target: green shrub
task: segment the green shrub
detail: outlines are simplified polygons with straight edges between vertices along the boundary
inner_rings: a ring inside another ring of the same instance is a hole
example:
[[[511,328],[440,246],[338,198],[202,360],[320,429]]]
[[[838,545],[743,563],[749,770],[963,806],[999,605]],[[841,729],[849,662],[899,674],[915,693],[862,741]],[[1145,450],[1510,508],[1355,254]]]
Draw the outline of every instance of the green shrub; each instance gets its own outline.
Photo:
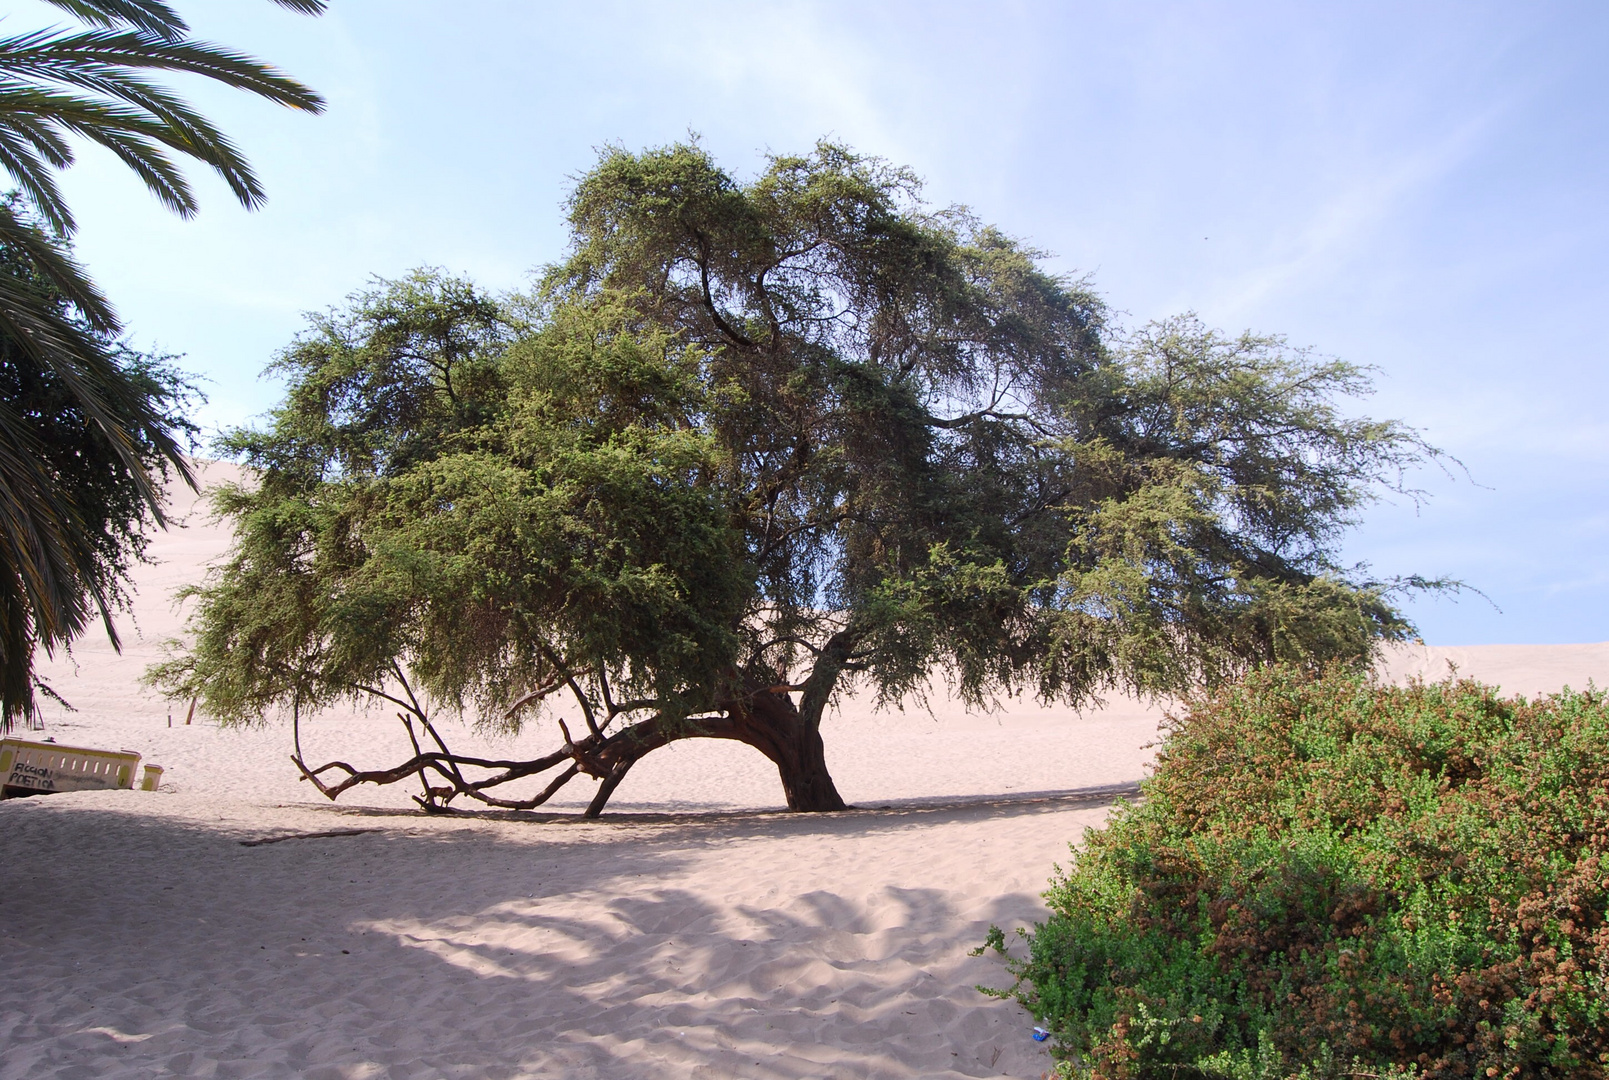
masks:
[[[1095,1078],[1207,1076],[1254,1080],[1294,1076],[1603,1077],[1609,1068],[1609,701],[1602,692],[1563,693],[1530,703],[1468,680],[1390,688],[1342,671],[1316,678],[1271,668],[1196,703],[1172,726],[1140,804],[1120,807],[1104,830],[1092,831],[1046,895],[1052,916],[1025,936],[1029,955],[1007,961],[1018,982],[1009,992],[1054,1033],[1063,1074]],[[1005,937],[995,929],[989,943],[1005,952]]]

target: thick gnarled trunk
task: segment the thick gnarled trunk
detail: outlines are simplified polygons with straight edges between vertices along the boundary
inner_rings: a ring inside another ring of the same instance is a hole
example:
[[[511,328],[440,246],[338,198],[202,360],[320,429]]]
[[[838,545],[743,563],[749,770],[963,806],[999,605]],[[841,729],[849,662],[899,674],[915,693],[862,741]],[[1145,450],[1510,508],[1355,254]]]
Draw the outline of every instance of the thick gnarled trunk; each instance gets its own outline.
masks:
[[[803,716],[786,694],[762,693],[751,698],[748,707],[734,713],[733,722],[741,733],[734,736],[756,748],[777,766],[789,810],[812,812],[844,810],[846,805],[837,791],[826,765],[823,742],[818,727]]]
[[[361,771],[339,761],[311,770],[297,753],[292,759],[305,777],[332,800],[359,783],[389,784],[415,776],[424,784],[424,794],[415,798],[426,811],[442,811],[459,795],[499,808],[529,810],[543,804],[574,777],[583,773],[600,781],[583,817],[597,818],[636,762],[670,742],[693,738],[718,738],[742,742],[761,752],[776,766],[789,811],[826,812],[847,809],[827,769],[819,724],[821,695],[806,694],[803,711],[781,687],[755,690],[727,703],[721,715],[667,721],[657,715],[605,736],[599,729],[575,741],[562,720],[564,746],[545,758],[523,761],[481,759],[452,753],[420,707],[412,720],[399,714],[414,740],[416,721],[436,746],[426,751],[415,738],[416,757],[393,769]],[[500,785],[563,768],[536,797],[509,800],[490,793]],[[337,783],[325,783],[319,776],[333,769],[347,774]],[[494,774],[473,780],[463,769],[488,770]]]
[[[673,725],[650,719],[618,733],[592,748],[584,741],[577,748],[588,761],[582,770],[601,779],[599,788],[584,816],[597,817],[632,765],[647,754],[672,741],[693,738],[719,738],[743,742],[766,756],[777,768],[788,810],[806,812],[834,811],[847,809],[826,766],[823,743],[818,728],[803,716],[786,694],[761,691],[730,707],[725,716],[692,719]]]

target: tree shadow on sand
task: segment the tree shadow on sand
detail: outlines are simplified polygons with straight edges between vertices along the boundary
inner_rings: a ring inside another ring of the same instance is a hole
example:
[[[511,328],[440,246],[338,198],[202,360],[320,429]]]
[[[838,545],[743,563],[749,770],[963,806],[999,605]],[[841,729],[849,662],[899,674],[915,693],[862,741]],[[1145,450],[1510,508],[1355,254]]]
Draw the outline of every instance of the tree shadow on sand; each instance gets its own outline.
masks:
[[[0,813],[0,854],[13,884],[0,894],[0,921],[7,939],[0,966],[0,1037],[10,1046],[0,1076],[206,1074],[250,1066],[265,1075],[364,1076],[754,1077],[758,1078],[1037,1075],[1048,1065],[1017,1007],[984,999],[972,985],[1004,981],[996,961],[966,956],[991,923],[1022,924],[1043,914],[1031,894],[981,897],[944,888],[883,886],[863,895],[833,887],[832,858],[859,858],[856,848],[821,856],[820,888],[772,887],[775,854],[763,841],[826,834],[919,844],[921,832],[983,819],[1094,808],[1111,793],[1077,792],[938,802],[840,814],[618,815],[577,828],[514,828],[521,815],[432,818],[374,810],[297,808],[268,831],[255,821],[206,822],[75,806]],[[240,841],[362,824],[368,831],[243,847]]]

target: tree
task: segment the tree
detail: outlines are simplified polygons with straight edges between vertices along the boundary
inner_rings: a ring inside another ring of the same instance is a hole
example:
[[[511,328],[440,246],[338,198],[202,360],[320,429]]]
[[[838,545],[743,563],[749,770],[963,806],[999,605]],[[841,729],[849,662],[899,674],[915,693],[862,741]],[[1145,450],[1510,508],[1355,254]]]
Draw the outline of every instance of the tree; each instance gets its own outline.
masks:
[[[125,461],[130,451],[147,477],[170,480],[174,448],[193,446],[197,430],[187,414],[196,393],[169,357],[141,353],[115,338],[86,326],[25,251],[0,241],[0,275],[36,292],[54,316],[94,343],[137,407],[114,412],[113,417],[129,445],[117,448],[89,414],[75,388],[54,369],[40,365],[10,337],[0,334],[0,402],[9,413],[10,447],[25,446],[31,455],[28,463],[49,480],[49,487],[10,495],[18,502],[30,497],[61,516],[56,519],[68,562],[60,571],[73,585],[63,604],[68,625],[83,627],[97,611],[103,615],[125,605],[124,585],[129,570],[146,549],[150,519],[148,493]],[[10,660],[17,642],[27,645],[38,623],[14,577],[11,588],[0,589],[0,639]],[[50,687],[31,675],[31,664],[6,664],[0,671],[7,700],[28,701],[35,687],[55,697]],[[24,543],[41,516],[36,509],[33,518],[8,518],[3,531],[14,567],[19,537]]]
[[[263,201],[262,187],[233,143],[181,99],[141,74],[146,70],[194,73],[300,110],[319,112],[323,101],[302,85],[241,54],[187,38],[187,26],[163,0],[47,0],[90,25],[85,31],[44,30],[0,38],[0,164],[18,185],[21,197],[0,203],[0,348],[5,368],[0,384],[15,396],[0,395],[0,731],[35,709],[33,663],[36,647],[51,651],[81,635],[96,611],[116,644],[109,606],[129,562],[140,551],[138,520],[164,521],[160,496],[171,471],[191,483],[173,407],[185,400],[181,382],[167,364],[151,366],[120,345],[122,326],[114,310],[72,257],[67,242],[76,226],[53,175],[73,163],[72,137],[94,141],[117,155],[163,203],[187,218],[198,206],[172,152],[211,165],[248,209]],[[65,447],[94,454],[86,468],[111,468],[105,491],[61,463]],[[58,403],[63,425],[42,424],[33,390]],[[290,9],[317,14],[324,0],[274,0]],[[121,501],[127,480],[144,507],[134,519]]]
[[[790,809],[843,808],[825,763],[819,723],[834,696],[858,684],[888,704],[919,696],[935,673],[975,705],[1021,690],[1079,703],[1110,689],[1167,694],[1274,661],[1366,660],[1378,642],[1411,632],[1388,594],[1429,582],[1378,583],[1335,562],[1336,540],[1381,485],[1404,492],[1403,471],[1435,452],[1401,424],[1346,418],[1334,399],[1367,389],[1366,372],[1258,337],[1225,338],[1187,317],[1122,335],[1084,284],[1044,272],[1037,254],[958,210],[927,212],[911,174],[824,143],[808,156],[775,158],[753,183],[739,185],[696,146],[605,154],[569,199],[573,248],[532,297],[497,299],[435,271],[380,285],[316,321],[276,362],[291,389],[265,430],[236,432],[226,443],[253,478],[216,496],[237,531],[233,557],[196,595],[193,638],[151,676],[175,696],[201,695],[214,716],[241,723],[365,697],[397,705],[418,753],[390,770],[296,764],[332,798],[358,783],[420,779],[427,810],[461,796],[504,807],[535,807],[580,772],[601,781],[587,813],[595,816],[636,760],[672,740],[705,737],[741,740],[775,762]],[[561,746],[541,760],[495,762],[452,754],[431,717],[438,708],[508,725],[565,702]],[[499,786],[551,773],[539,792],[502,797]]]

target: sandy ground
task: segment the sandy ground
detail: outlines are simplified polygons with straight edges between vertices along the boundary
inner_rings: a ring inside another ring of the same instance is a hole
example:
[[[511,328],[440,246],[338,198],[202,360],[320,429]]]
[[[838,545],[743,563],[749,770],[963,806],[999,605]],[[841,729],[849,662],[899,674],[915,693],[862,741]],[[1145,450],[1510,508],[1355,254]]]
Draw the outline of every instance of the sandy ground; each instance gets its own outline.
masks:
[[[1017,927],[1044,916],[1039,893],[1069,843],[1103,820],[1113,796],[1142,777],[1162,711],[1123,700],[1084,713],[1019,705],[988,716],[969,715],[938,695],[933,712],[879,713],[851,700],[824,725],[829,761],[843,795],[862,809],[829,817],[784,815],[772,768],[750,749],[705,741],[679,745],[648,757],[623,784],[603,822],[575,820],[592,787],[583,781],[548,814],[427,816],[410,811],[403,787],[354,791],[332,806],[295,778],[286,729],[220,730],[201,716],[191,725],[137,682],[180,621],[166,597],[224,551],[227,537],[197,514],[155,543],[121,656],[93,639],[49,666],[52,682],[79,711],[49,710],[44,733],[63,743],[135,749],[168,769],[162,792],[89,792],[0,803],[0,1080],[27,1077],[847,1077],[1040,1076],[1051,1064],[1021,1010],[972,989],[1006,982],[997,960],[968,956],[992,923]],[[1386,663],[1388,677],[1440,677],[1451,660],[1463,672],[1527,694],[1609,680],[1609,645],[1400,649]],[[343,711],[313,719],[302,731],[308,757],[338,756],[364,767],[398,762],[407,746],[394,718]],[[533,755],[552,747],[551,730],[494,739],[449,723],[454,747]]]
[[[805,817],[770,813],[644,815],[595,823],[426,818],[409,812],[250,805],[195,796],[110,792],[13,801],[0,811],[0,851],[7,885],[0,895],[0,1075],[11,1077],[281,1076],[336,1077],[844,1077],[1039,1076],[1049,1065],[1018,1008],[983,998],[974,983],[1002,984],[999,964],[967,955],[991,923],[1022,924],[1040,913],[1035,894],[1069,837],[1102,820],[1103,806],[1064,798]],[[251,841],[338,830],[354,834],[242,846]]]

